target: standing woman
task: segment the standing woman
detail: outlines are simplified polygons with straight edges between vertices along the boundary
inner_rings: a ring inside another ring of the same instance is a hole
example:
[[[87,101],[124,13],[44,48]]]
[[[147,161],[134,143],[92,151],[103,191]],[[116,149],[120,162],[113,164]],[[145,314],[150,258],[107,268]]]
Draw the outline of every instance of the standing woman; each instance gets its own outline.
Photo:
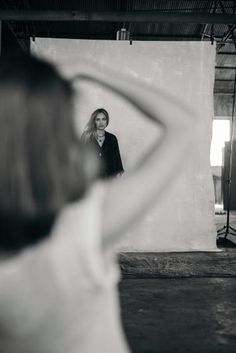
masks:
[[[82,141],[86,144],[91,145],[101,163],[100,178],[114,177],[122,175],[124,171],[119,149],[118,141],[115,135],[110,133],[105,130],[109,123],[109,114],[105,109],[101,108],[93,112],[82,136]]]

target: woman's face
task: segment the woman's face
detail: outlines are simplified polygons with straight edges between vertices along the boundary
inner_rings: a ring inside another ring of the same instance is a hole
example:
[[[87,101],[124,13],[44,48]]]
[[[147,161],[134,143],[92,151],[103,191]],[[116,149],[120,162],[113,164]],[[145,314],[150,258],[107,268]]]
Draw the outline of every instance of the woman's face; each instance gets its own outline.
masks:
[[[107,121],[106,116],[102,113],[100,113],[96,116],[95,121],[95,126],[97,130],[103,130],[105,129],[107,125]]]

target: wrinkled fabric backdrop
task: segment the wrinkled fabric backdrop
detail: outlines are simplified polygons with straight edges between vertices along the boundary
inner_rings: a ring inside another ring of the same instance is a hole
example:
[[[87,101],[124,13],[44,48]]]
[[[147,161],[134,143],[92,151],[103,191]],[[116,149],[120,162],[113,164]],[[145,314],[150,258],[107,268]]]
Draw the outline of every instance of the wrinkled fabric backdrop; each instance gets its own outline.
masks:
[[[162,199],[147,212],[142,219],[125,234],[118,245],[118,251],[207,251],[216,250],[216,230],[214,222],[214,192],[210,164],[210,146],[212,130],[214,69],[215,63],[215,46],[205,42],[133,42],[131,46],[128,41],[86,40],[38,38],[31,42],[31,51],[41,57],[47,58],[55,63],[64,74],[72,76],[76,73],[76,65],[81,58],[94,61],[119,73],[139,78],[153,87],[157,85],[179,97],[190,104],[194,110],[198,111],[201,121],[201,129],[196,146],[194,146],[191,157],[187,159],[180,175],[173,177],[174,181]],[[118,96],[96,84],[75,80],[74,85],[78,93],[75,100],[76,110],[76,122],[78,133],[82,131],[92,112],[99,107],[103,107],[109,112],[111,120],[107,129],[118,137],[123,162],[126,172],[132,167],[143,152],[159,134],[158,128],[153,124],[143,119],[141,113]]]

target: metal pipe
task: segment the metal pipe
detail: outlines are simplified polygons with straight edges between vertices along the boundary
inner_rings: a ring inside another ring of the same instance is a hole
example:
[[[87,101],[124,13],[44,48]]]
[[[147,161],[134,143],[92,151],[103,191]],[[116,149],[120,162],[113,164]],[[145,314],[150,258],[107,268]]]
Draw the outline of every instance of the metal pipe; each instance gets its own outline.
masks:
[[[2,42],[2,21],[0,21],[0,56],[1,56]]]
[[[208,28],[208,24],[204,24],[203,28],[201,32],[201,40],[203,40],[206,34],[207,28]],[[215,6],[214,7],[215,3],[215,0],[212,0],[211,4],[210,5],[210,9],[209,13],[215,12],[213,10]]]
[[[236,52],[218,52],[217,55],[236,55]]]
[[[231,127],[230,140],[230,155],[229,170],[229,174],[227,182],[228,186],[228,190],[227,209],[227,214],[226,229],[224,238],[226,239],[227,237],[230,233],[230,228],[232,229],[234,229],[229,226],[230,218],[231,199],[232,183],[232,172],[233,156],[233,152],[234,132],[234,119],[236,95],[236,70],[235,68],[234,87],[233,97],[232,108]]]
[[[215,66],[215,69],[226,70],[235,70],[235,66]]]
[[[85,21],[90,22],[94,21],[111,22],[146,22],[169,23],[184,23],[207,24],[205,23],[214,24],[236,24],[236,14],[208,14],[196,12],[197,13],[187,13],[151,11],[127,11],[90,12],[68,11],[30,10],[0,10],[0,20],[7,21],[74,21]]]
[[[228,38],[232,35],[236,27],[235,24],[234,26],[230,26],[230,28],[227,33],[226,33],[222,39],[223,42],[226,42]]]
[[[215,79],[215,82],[234,82],[234,79]]]
[[[234,41],[234,45],[236,50],[236,41],[233,31],[234,33],[235,26],[228,25],[228,30],[229,28],[228,34],[227,32],[223,40],[224,41],[226,42],[229,37],[231,36]],[[221,10],[223,14],[226,14],[226,11],[224,5],[221,0],[218,0],[219,5],[220,3]],[[219,51],[223,46],[223,43],[222,45],[220,45],[217,51],[218,53]]]
[[[224,95],[231,96],[233,95],[233,90],[232,92],[228,91],[214,91],[214,95],[222,95],[226,96]]]

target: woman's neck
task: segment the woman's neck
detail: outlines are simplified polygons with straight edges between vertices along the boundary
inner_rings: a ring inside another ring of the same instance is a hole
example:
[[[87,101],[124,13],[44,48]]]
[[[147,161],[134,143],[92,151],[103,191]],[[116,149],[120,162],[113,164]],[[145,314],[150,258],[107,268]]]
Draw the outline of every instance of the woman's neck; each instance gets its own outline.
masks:
[[[98,137],[102,137],[105,136],[105,130],[97,130],[96,133]]]

